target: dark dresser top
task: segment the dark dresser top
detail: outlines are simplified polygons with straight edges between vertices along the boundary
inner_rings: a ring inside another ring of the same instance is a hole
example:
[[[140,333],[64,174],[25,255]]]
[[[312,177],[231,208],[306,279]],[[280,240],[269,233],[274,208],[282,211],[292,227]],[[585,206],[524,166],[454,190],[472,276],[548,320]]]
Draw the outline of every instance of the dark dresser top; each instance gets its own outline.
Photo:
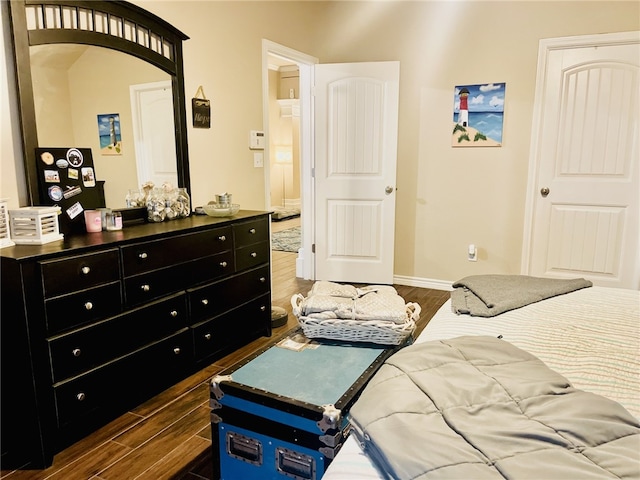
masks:
[[[242,210],[232,217],[212,217],[205,215],[192,215],[186,218],[156,223],[145,223],[124,227],[122,230],[70,235],[61,240],[54,241],[43,245],[17,245],[0,249],[0,257],[10,259],[21,261],[42,257],[51,257],[79,253],[101,247],[114,247],[137,242],[143,239],[149,241],[178,234],[195,232],[208,229],[217,226],[223,226],[242,221],[269,215],[268,211],[258,211]]]

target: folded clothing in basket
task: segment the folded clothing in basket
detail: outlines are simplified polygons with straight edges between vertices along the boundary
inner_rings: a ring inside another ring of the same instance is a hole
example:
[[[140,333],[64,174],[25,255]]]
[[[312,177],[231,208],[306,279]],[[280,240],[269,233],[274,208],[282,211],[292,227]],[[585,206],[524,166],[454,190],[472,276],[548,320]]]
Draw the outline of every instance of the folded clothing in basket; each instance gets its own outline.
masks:
[[[334,297],[340,297],[355,298],[360,297],[367,293],[374,292],[392,295],[397,295],[397,291],[393,287],[385,285],[371,285],[363,287],[356,287],[352,285],[340,284],[328,281],[316,281],[308,293],[308,297],[319,295],[328,295]]]
[[[393,287],[373,285],[360,288],[324,281],[318,281],[313,286],[306,298],[299,293],[291,297],[293,312],[307,337],[399,345],[415,330],[415,321],[419,318],[420,306],[416,303],[406,303]]]
[[[351,285],[341,285],[336,283],[324,281],[318,281],[313,286],[306,298],[299,294],[292,299],[294,306],[294,314],[311,318],[324,319],[373,320],[380,320],[398,323],[405,323],[408,317],[407,306],[403,298],[399,296],[393,287],[373,285],[361,288],[357,288]]]

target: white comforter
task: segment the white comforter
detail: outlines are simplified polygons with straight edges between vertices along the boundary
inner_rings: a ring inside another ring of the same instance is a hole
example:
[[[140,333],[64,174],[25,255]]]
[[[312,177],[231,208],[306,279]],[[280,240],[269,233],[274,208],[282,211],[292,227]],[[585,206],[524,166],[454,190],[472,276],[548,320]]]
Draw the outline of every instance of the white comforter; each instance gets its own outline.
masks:
[[[576,388],[603,395],[620,403],[633,415],[640,419],[640,292],[636,291],[598,287],[592,287],[535,303],[488,319],[452,314],[450,301],[446,302],[429,323],[416,342],[452,338],[463,335],[502,335],[506,340],[538,357],[550,367],[568,378]],[[353,438],[349,438],[324,475],[322,480],[375,479],[385,478],[362,452]]]

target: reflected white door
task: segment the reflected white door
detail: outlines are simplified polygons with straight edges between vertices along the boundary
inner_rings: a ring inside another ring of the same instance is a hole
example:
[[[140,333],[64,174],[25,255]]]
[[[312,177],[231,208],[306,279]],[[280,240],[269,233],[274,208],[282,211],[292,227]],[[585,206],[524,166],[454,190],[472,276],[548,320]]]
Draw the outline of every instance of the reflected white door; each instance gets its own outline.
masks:
[[[581,42],[575,37],[568,39],[568,45],[541,42],[536,113],[534,120],[533,153],[532,160],[538,167],[529,186],[532,209],[531,245],[528,269],[530,275],[563,278],[580,276],[590,279],[597,285],[638,289],[640,285],[639,234],[640,157],[638,149],[640,86],[639,79],[640,35],[636,32],[629,35],[604,35],[590,37]]]
[[[130,86],[131,93],[132,115],[138,177],[138,185],[151,180],[158,188],[165,182],[169,182],[174,186],[178,186],[172,90],[170,81],[164,81]]]
[[[315,279],[341,282],[393,284],[395,216],[396,195],[395,191],[396,173],[399,77],[399,62],[371,62],[373,63],[325,64],[315,66],[314,112],[315,138],[315,187],[316,191],[315,228]]]

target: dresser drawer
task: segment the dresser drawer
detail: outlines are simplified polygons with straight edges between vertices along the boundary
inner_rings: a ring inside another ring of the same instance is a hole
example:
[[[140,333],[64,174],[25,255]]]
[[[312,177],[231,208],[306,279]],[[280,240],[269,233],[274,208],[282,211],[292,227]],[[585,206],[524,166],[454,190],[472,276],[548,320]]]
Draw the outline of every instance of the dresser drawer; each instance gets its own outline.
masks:
[[[269,266],[266,265],[229,278],[188,291],[192,324],[212,317],[259,296],[269,292],[270,286]]]
[[[193,285],[197,285],[234,272],[235,268],[233,251],[226,252],[143,274],[124,279],[125,291],[125,301],[128,306],[137,305],[158,298],[163,295],[183,290]]]
[[[233,225],[233,230],[235,246],[236,248],[245,246],[260,242],[269,241],[269,225],[268,218],[264,218],[262,219],[240,223]]]
[[[56,402],[58,426],[64,427],[73,422],[80,422],[90,414],[103,414],[105,410],[119,411],[122,405],[135,405],[141,392],[148,397],[150,385],[167,385],[178,376],[182,375],[193,360],[193,351],[191,333],[185,329],[173,336],[151,345],[117,361],[108,364],[65,382],[54,384],[54,393]],[[146,386],[138,390],[134,387],[141,382]]]
[[[202,360],[216,353],[246,342],[247,339],[261,335],[271,335],[271,308],[270,295],[266,294],[252,301],[214,318],[201,323],[193,327],[193,332],[196,362]]]
[[[122,311],[121,286],[120,281],[88,289],[83,291],[46,300],[45,305],[47,329],[50,334],[118,314]]]
[[[125,355],[148,344],[166,337],[187,326],[186,294],[179,294],[172,297],[83,328],[52,338],[48,341],[52,364],[53,381],[57,382]]]
[[[119,280],[120,273],[118,249],[112,249],[95,253],[48,261],[40,262],[41,271],[45,297],[48,298]]]
[[[181,263],[233,249],[233,242],[231,225],[206,231],[182,235],[175,237],[122,247],[122,256],[124,276],[130,276]]]
[[[235,255],[236,259],[236,271],[241,271],[262,264],[269,262],[270,250],[270,242],[263,242],[236,249]]]

